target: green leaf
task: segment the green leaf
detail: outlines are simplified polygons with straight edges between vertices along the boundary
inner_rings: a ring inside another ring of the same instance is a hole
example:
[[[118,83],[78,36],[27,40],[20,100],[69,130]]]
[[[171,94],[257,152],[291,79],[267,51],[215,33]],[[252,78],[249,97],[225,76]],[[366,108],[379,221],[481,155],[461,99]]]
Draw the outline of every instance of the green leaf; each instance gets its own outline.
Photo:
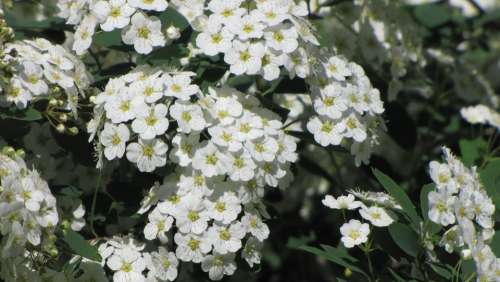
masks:
[[[411,229],[407,225],[397,222],[392,224],[387,228],[394,242],[406,253],[411,256],[416,257],[418,253],[419,247],[419,243],[418,245],[419,240],[418,235]]]
[[[416,209],[412,202],[401,187],[388,176],[383,173],[377,169],[373,168],[373,172],[376,178],[393,198],[400,204],[403,209],[404,213],[407,215],[415,230],[418,230],[420,225],[421,220],[416,211]]]
[[[162,26],[165,27],[172,25],[180,29],[181,32],[186,29],[189,25],[189,23],[183,15],[176,11],[177,10],[170,7],[165,11],[159,17],[162,23]]]
[[[64,21],[62,18],[52,17],[45,20],[40,21],[32,20],[24,18],[18,18],[12,13],[7,9],[5,9],[4,14],[5,19],[8,25],[9,26],[16,30],[22,29],[23,30],[30,30],[37,29],[35,30],[53,28],[57,26],[59,30],[64,28]]]
[[[500,188],[499,190],[500,184],[500,159],[497,158],[489,161],[485,167],[479,172],[481,180],[488,194],[492,199],[495,205],[497,213],[500,211]]]
[[[459,143],[463,162],[466,166],[470,166],[474,165],[476,161],[477,161],[486,153],[488,145],[481,137],[476,139],[461,139]]]
[[[41,113],[35,109],[33,108],[28,108],[24,110],[20,110],[15,108],[11,108],[7,109],[0,109],[0,118],[5,119],[10,119],[26,121],[32,121],[41,120],[43,117]]]
[[[93,42],[97,45],[104,47],[120,46],[124,45],[122,44],[121,35],[121,31],[119,30],[114,30],[110,32],[104,32],[104,31],[96,33],[94,37]]]
[[[368,277],[366,273],[361,269],[354,265],[348,262],[342,257],[337,256],[336,253],[328,251],[325,251],[315,247],[307,246],[303,245],[305,246],[301,246],[297,247],[297,249],[314,254],[315,255],[323,258],[334,263],[346,268],[350,268],[352,271],[357,272],[367,277]],[[330,247],[334,249],[336,248]]]
[[[450,8],[444,5],[436,4],[427,4],[423,5],[420,5],[415,8],[414,13],[417,20],[429,28],[434,28],[443,24],[447,22],[451,19],[452,15]]]
[[[430,263],[430,266],[434,271],[435,272],[442,277],[449,279],[453,276],[453,273],[454,269],[453,268],[449,269],[446,268],[436,264]],[[447,266],[446,264],[445,266]]]
[[[500,257],[500,230],[496,230],[495,233],[494,237],[493,237],[491,242],[490,245],[493,252],[496,256],[496,257]]]
[[[430,183],[423,186],[421,190],[420,197],[421,210],[422,216],[424,220],[428,220],[428,212],[429,208],[428,197],[429,192],[433,191],[437,188],[436,187],[434,183]]]
[[[72,230],[68,230],[65,235],[63,239],[68,245],[71,249],[76,254],[91,260],[95,261],[100,262],[102,259],[96,247],[91,245],[78,233]]]

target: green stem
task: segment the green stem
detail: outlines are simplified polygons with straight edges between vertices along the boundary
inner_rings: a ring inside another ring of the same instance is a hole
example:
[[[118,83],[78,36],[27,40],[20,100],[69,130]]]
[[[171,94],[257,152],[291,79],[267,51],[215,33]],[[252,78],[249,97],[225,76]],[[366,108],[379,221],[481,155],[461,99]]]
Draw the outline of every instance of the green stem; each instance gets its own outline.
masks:
[[[91,207],[90,222],[90,229],[94,237],[98,237],[97,233],[96,233],[94,225],[95,217],[95,212],[97,199],[97,195],[99,190],[101,186],[102,174],[104,169],[104,165],[99,171],[99,172],[96,185],[94,191]]]

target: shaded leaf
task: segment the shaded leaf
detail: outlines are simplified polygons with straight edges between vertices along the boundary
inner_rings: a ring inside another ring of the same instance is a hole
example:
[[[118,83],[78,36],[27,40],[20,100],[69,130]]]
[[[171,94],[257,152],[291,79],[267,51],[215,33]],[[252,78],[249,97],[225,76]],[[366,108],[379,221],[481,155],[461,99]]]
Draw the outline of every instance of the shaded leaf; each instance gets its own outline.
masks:
[[[418,253],[419,245],[418,246],[419,239],[417,234],[411,229],[406,225],[397,222],[392,224],[387,228],[392,238],[397,245],[406,253],[411,256],[416,257]]]
[[[487,143],[481,138],[471,140],[469,139],[461,139],[459,143],[461,152],[462,159],[463,163],[467,166],[471,166],[475,164],[487,150]]]
[[[409,197],[407,196],[402,187],[401,187],[395,182],[391,178],[380,171],[374,167],[373,172],[378,181],[382,184],[385,189],[401,206],[405,214],[407,215],[415,230],[418,230],[420,224],[419,224],[421,220],[418,215],[415,207]]]
[[[100,262],[102,259],[96,247],[91,245],[78,233],[72,230],[68,230],[65,235],[63,239],[68,245],[76,254],[91,260],[95,261]]]
[[[21,110],[13,108],[8,108],[10,109],[0,109],[0,118],[5,119],[11,119],[27,121],[32,121],[41,120],[43,117],[41,113],[37,110],[33,108],[28,108],[24,110]]]

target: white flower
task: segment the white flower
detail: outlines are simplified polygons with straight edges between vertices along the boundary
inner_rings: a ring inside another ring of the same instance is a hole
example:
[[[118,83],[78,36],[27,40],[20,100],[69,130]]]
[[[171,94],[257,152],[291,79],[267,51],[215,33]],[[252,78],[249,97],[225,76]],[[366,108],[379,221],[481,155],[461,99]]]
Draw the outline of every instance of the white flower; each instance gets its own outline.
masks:
[[[175,233],[174,240],[177,245],[176,255],[179,260],[187,262],[191,261],[195,263],[199,263],[202,261],[206,254],[210,252],[212,248],[210,243],[205,235],[186,234],[184,235],[181,233]]]
[[[315,116],[308,121],[307,126],[308,131],[314,134],[314,138],[316,142],[325,147],[329,145],[339,145],[343,138],[342,131],[342,127],[338,124],[334,124],[331,119],[322,118]]]
[[[207,129],[211,137],[211,141],[215,144],[221,147],[225,147],[231,152],[237,152],[242,149],[242,145],[241,141],[236,139],[236,129],[233,127],[215,126]]]
[[[131,7],[138,8],[145,10],[152,10],[160,12],[166,10],[168,6],[168,4],[166,0],[127,0]]]
[[[431,161],[429,164],[429,173],[432,179],[436,185],[438,189],[446,189],[450,193],[455,193],[459,190],[455,183],[452,174],[450,167],[446,164],[435,161]]]
[[[75,32],[73,44],[73,51],[78,55],[83,55],[87,49],[89,49],[92,42],[92,37],[94,36],[95,28],[97,24],[96,18],[92,16],[86,16],[82,21],[78,27]]]
[[[363,206],[359,211],[360,215],[365,219],[370,221],[374,226],[381,227],[385,227],[390,225],[394,221],[389,215],[385,209],[377,206],[367,207]]]
[[[237,267],[234,261],[235,255],[231,253],[223,255],[222,254],[214,253],[213,255],[209,255],[205,257],[201,264],[202,270],[209,273],[209,279],[216,281],[220,280],[226,275],[233,275]]]
[[[490,119],[491,113],[490,109],[486,106],[482,105],[475,105],[477,106],[465,107],[460,110],[460,113],[464,119],[468,122],[472,124],[484,124]]]
[[[245,12],[246,11],[242,8],[240,6],[242,2],[241,0],[213,0],[208,3],[208,9],[213,13],[210,17],[210,21],[213,21],[217,23],[223,23],[227,24],[229,23],[238,21]]]
[[[149,254],[147,266],[150,270],[148,274],[148,279],[151,281],[155,281],[159,280],[164,281],[173,281],[177,278],[178,272],[177,268],[179,263],[178,259],[173,252],[169,252],[163,247],[159,247],[157,252],[153,252]]]
[[[114,125],[109,123],[106,123],[102,132],[100,136],[100,142],[105,146],[104,151],[105,156],[108,160],[112,160],[116,158],[120,158],[124,155],[126,143],[130,139],[130,134],[129,130],[125,124]]]
[[[339,125],[340,128],[346,130],[343,132],[343,136],[347,138],[351,138],[355,140],[357,142],[363,142],[367,137],[365,126],[362,124],[354,113],[351,113],[348,117],[344,118],[340,124]]]
[[[201,107],[199,105],[187,103],[182,103],[177,101],[170,107],[170,114],[178,123],[181,132],[185,133],[189,133],[193,131],[200,131],[205,128],[206,124]]]
[[[243,108],[241,104],[237,100],[232,97],[219,97],[213,106],[212,114],[214,118],[218,119],[222,125],[227,125],[232,124],[234,120],[242,114]],[[210,89],[210,92],[213,93],[214,89]]]
[[[455,196],[452,196],[445,191],[435,192],[437,191],[432,191],[428,193],[429,207],[429,219],[436,223],[440,224],[444,226],[455,223],[454,209],[454,205],[456,198]]]
[[[119,92],[118,95],[111,99],[111,101],[105,104],[104,107],[106,111],[106,116],[114,123],[121,123],[135,118],[137,112],[143,112],[147,107],[143,100],[143,98],[139,96],[135,96],[134,93],[126,91],[128,92]]]
[[[270,26],[274,26],[279,24],[289,17],[290,13],[289,12],[289,5],[286,4],[290,1],[260,1],[257,6],[258,10],[255,12],[258,12],[262,20]]]
[[[139,252],[131,248],[127,247],[127,248],[116,251],[114,253],[107,261],[107,265],[110,269],[114,271],[113,277],[113,281],[121,282],[138,281],[145,281],[145,278],[142,274],[146,267],[146,263]]]
[[[150,76],[146,79],[137,81],[130,84],[130,91],[137,93],[140,93],[143,97],[146,103],[154,103],[163,97],[164,93],[164,88],[162,79],[155,76]]]
[[[279,25],[268,29],[265,33],[265,37],[267,46],[277,51],[281,51],[285,53],[290,53],[296,50],[298,46],[298,34],[296,28],[293,26],[283,25]]]
[[[232,46],[232,41],[234,34],[230,32],[228,28],[225,27],[221,29],[218,25],[208,23],[210,24],[197,36],[196,40],[196,44],[206,55],[213,56],[217,55],[219,53],[224,53],[229,50]]]
[[[155,106],[149,109],[136,114],[136,119],[132,123],[132,130],[140,135],[140,138],[147,140],[153,139],[157,136],[164,134],[168,128],[169,124],[168,120],[166,117],[168,110],[167,106],[163,104],[156,104]]]
[[[232,181],[248,181],[252,179],[255,174],[255,170],[257,166],[254,162],[249,153],[245,150],[242,152],[237,152],[233,154],[228,154],[228,161],[229,165],[228,172],[229,176]]]
[[[153,49],[153,47],[160,46],[164,46],[166,42],[164,36],[161,32],[161,25],[160,20],[155,17],[148,17],[142,13],[138,12],[132,16],[131,21],[131,26],[127,29],[123,31],[122,36],[123,42],[130,45],[134,45],[134,49],[141,54],[146,54],[150,53]]]
[[[353,74],[352,73],[347,63],[343,58],[335,56],[331,57],[330,57],[327,63],[323,63],[324,68],[325,68],[327,76],[334,79],[338,81],[345,81],[345,78],[350,76]]]
[[[163,167],[166,163],[166,153],[169,147],[164,142],[158,139],[148,140],[139,139],[139,143],[130,143],[127,147],[127,159],[132,162],[137,164],[138,169],[143,172],[152,172],[157,167]]]
[[[345,98],[340,92],[333,90],[326,93],[320,99],[319,97],[314,99],[314,108],[317,113],[321,115],[324,115],[332,119],[337,119],[342,117],[344,111],[348,109]],[[328,91],[328,86],[327,89]]]
[[[191,164],[193,157],[199,146],[199,138],[200,138],[199,134],[192,134],[186,135],[179,132],[172,140],[173,148],[169,154],[170,160],[178,164],[183,167],[185,167]]]
[[[35,96],[40,95],[46,94],[48,90],[48,86],[43,79],[43,73],[42,68],[38,65],[29,61],[27,61],[22,64],[23,69],[21,76],[22,80],[21,81]]]
[[[265,80],[272,81],[278,78],[280,74],[280,66],[284,64],[284,58],[287,56],[281,55],[277,55],[276,52],[277,51],[273,51],[269,48],[267,48],[263,56],[262,57],[261,64],[262,62],[262,68],[261,72],[260,72]]]
[[[233,253],[238,251],[242,246],[241,240],[242,240],[246,233],[245,229],[240,222],[236,222],[228,226],[214,224],[208,231],[208,237],[213,245],[215,251],[221,254],[225,254],[229,252]]]
[[[233,41],[233,47],[227,51],[224,57],[224,61],[230,65],[230,69],[231,73],[238,75],[247,74],[255,74],[260,71],[262,64],[262,57],[264,56],[265,50],[264,46],[260,43],[251,43],[247,42]]]
[[[12,79],[8,89],[6,89],[6,91],[5,96],[0,96],[0,99],[5,99],[7,102],[15,104],[18,108],[22,109],[26,108],[26,107],[28,103],[32,98],[32,96],[29,91],[25,89],[22,85],[21,81],[17,79]]]
[[[326,195],[322,202],[324,205],[332,209],[345,209],[352,210],[357,209],[362,206],[362,203],[358,201],[355,201],[355,197],[351,194],[346,195],[348,196],[339,196],[336,200],[334,197],[330,195]]]
[[[197,150],[193,159],[193,168],[200,170],[205,176],[210,177],[226,173],[228,166],[228,160],[227,156],[221,153],[213,143],[205,141],[202,145],[201,149]]]
[[[185,233],[202,234],[207,229],[208,225],[209,218],[209,214],[205,207],[204,203],[202,199],[199,195],[192,193],[194,194],[189,194],[183,197],[183,200],[176,215],[176,224],[180,232]]]
[[[268,137],[263,137],[258,139],[246,142],[245,147],[250,153],[255,160],[259,162],[272,162],[276,157],[279,147],[278,142],[274,138]]]
[[[125,27],[130,23],[130,18],[135,11],[135,9],[131,8],[128,3],[124,0],[111,0],[109,1],[100,1],[95,4],[93,12],[101,19],[101,29],[108,32],[114,29],[120,29]]]
[[[251,38],[262,38],[265,26],[260,20],[259,16],[254,13],[249,14],[244,16],[233,24],[228,26],[232,33],[237,35],[242,41],[247,40]]]
[[[174,75],[173,77],[165,76],[165,83],[166,87],[165,94],[167,96],[175,97],[183,101],[189,101],[191,96],[199,92],[198,86],[191,84],[191,78],[187,75],[182,74],[180,75]]]
[[[262,220],[262,219],[258,214],[252,213],[244,213],[246,214],[242,217],[241,221],[243,225],[250,234],[251,234],[260,241],[262,242],[269,237],[269,232],[270,234],[269,228]]]
[[[233,192],[224,192],[223,195],[213,200],[214,201],[207,200],[206,203],[209,214],[210,217],[215,220],[224,224],[229,224],[237,219],[238,216],[241,211],[240,201]]]
[[[260,250],[262,249],[263,245],[263,243],[253,237],[250,237],[247,241],[242,251],[242,256],[251,268],[255,264],[260,264],[261,258],[262,255]]]
[[[368,240],[368,236],[370,232],[369,225],[365,223],[361,223],[361,222],[357,220],[352,219],[347,223],[343,224],[340,228],[340,233],[341,231],[342,236],[341,240],[346,248],[351,248],[357,245],[364,243]]]
[[[166,216],[160,213],[158,209],[154,209],[148,216],[148,222],[144,229],[144,235],[147,240],[153,240],[157,237],[164,245],[168,240],[167,235],[166,237],[166,232],[169,231],[172,226],[173,222],[173,218],[169,216]]]

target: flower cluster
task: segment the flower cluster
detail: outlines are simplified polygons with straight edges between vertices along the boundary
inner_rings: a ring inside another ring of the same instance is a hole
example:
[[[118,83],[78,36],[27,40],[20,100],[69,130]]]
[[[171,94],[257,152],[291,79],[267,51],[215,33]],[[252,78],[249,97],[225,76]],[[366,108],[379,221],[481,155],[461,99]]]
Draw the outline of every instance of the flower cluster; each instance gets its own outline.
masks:
[[[44,39],[39,38],[34,40],[24,40],[6,44],[1,61],[2,65],[8,65],[13,72],[8,85],[0,95],[0,106],[8,106],[14,103],[19,109],[24,109],[30,101],[37,99],[54,98],[64,98],[67,100],[61,105],[55,105],[75,111],[79,93],[90,85],[91,79],[82,61],[78,59],[60,45],[55,45]]]
[[[312,133],[316,142],[323,146],[336,145],[350,146],[351,153],[355,156],[355,162],[357,166],[368,162],[374,146],[378,144],[378,136],[380,131],[385,129],[384,123],[380,116],[384,111],[379,91],[372,86],[362,67],[339,56],[328,56],[318,61],[322,63],[317,66],[315,76],[309,79],[314,110],[318,115],[313,116],[307,124],[308,131]]]
[[[232,275],[236,269],[235,257],[240,250],[243,258],[251,266],[260,263],[260,250],[262,243],[269,235],[269,229],[263,219],[266,213],[261,200],[266,185],[273,187],[286,187],[291,179],[290,164],[296,161],[296,140],[282,132],[280,118],[270,111],[261,108],[258,99],[250,95],[246,95],[231,88],[209,89],[209,94],[192,103],[178,99],[170,108],[171,116],[176,120],[179,127],[178,132],[172,139],[172,148],[169,155],[170,160],[178,165],[174,173],[165,178],[163,185],[155,185],[144,200],[140,212],[142,214],[154,207],[149,213],[144,235],[147,240],[156,240],[166,244],[171,231],[176,248],[175,253],[179,261],[199,263],[212,280],[219,280],[225,275]]]
[[[358,210],[361,217],[370,223],[363,223],[353,218],[341,226],[340,231],[342,235],[341,240],[346,248],[350,248],[367,242],[370,231],[370,224],[377,227],[385,227],[391,225],[394,221],[393,216],[389,210],[390,209],[401,209],[390,196],[384,193],[371,193],[353,191],[346,196],[339,196],[337,199],[330,195],[326,195],[322,202],[326,206],[332,209],[345,210]],[[355,200],[355,196],[362,200],[363,202]],[[369,204],[368,207],[365,203]]]
[[[479,104],[479,105],[469,107],[465,107],[460,110],[460,113],[465,120],[471,124],[488,124],[495,127],[500,131],[500,114],[494,110],[484,105]]]
[[[450,253],[456,250],[465,250],[473,256],[478,274],[478,281],[497,281],[500,268],[500,259],[496,258],[487,243],[494,236],[494,218],[495,206],[487,194],[480,181],[475,167],[469,168],[465,167],[463,163],[454,156],[448,148],[444,147],[443,150],[445,162],[430,161],[429,166],[429,173],[436,187],[436,191],[432,191],[428,193],[429,207],[428,219],[447,228],[440,243]]]
[[[42,260],[41,252],[53,255],[57,254],[53,232],[59,220],[56,204],[56,199],[52,194],[47,184],[39,175],[37,171],[28,169],[22,157],[23,152],[15,151],[9,147],[5,147],[0,154],[0,230],[1,238],[0,243],[2,262],[2,272],[0,272],[0,278],[6,281],[18,281],[20,270],[25,265],[30,268],[27,264],[31,263],[30,257],[35,253],[41,253],[37,257]]]
[[[200,32],[196,38],[196,44],[205,55],[212,56],[223,53],[225,62],[230,65],[230,72],[237,75],[247,74],[252,75],[258,74],[270,81],[278,78],[280,74],[280,67],[284,66],[291,76],[297,76],[304,78],[309,74],[307,49],[310,44],[319,44],[312,32],[310,25],[304,18],[308,13],[306,3],[302,1],[299,4],[292,0],[247,1],[241,0],[210,0],[205,8],[209,14],[195,16],[194,20],[203,23],[197,25],[192,23],[193,27]]]
[[[153,0],[149,1],[135,0],[103,0],[97,1],[75,0],[58,0],[57,6],[60,8],[59,17],[66,18],[66,23],[72,25],[76,25],[76,29],[74,37],[73,50],[80,55],[85,53],[90,47],[98,25],[102,31],[109,32],[118,29],[122,30],[121,36],[124,43],[129,45],[133,45],[135,50],[141,54],[148,54],[156,47],[164,46],[170,40],[174,40],[180,37],[179,30],[173,27],[166,30],[165,35],[162,29],[162,25],[159,18],[146,14],[149,12],[161,12],[166,10],[169,3],[165,0]]]

